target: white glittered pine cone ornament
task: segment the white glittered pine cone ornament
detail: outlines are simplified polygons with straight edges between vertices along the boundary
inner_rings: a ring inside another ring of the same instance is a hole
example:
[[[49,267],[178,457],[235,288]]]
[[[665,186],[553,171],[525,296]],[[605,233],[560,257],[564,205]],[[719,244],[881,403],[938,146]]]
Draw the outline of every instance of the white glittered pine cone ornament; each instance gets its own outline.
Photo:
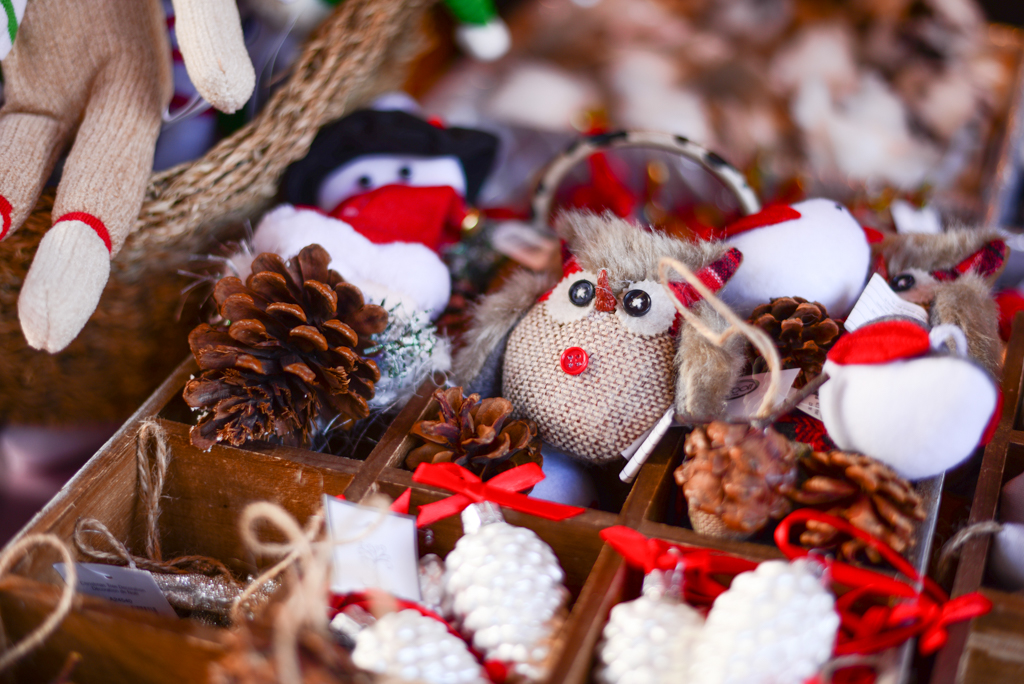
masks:
[[[598,684],[681,684],[686,682],[693,648],[703,628],[704,618],[694,609],[681,600],[681,569],[668,571],[654,570],[645,577],[643,593],[639,598],[618,604],[612,609],[597,651],[598,664],[594,675]]]
[[[823,585],[821,564],[813,560],[799,559],[794,561],[765,561],[752,571],[740,574],[733,581],[730,588],[715,600],[700,637],[694,648],[688,682],[695,684],[801,684],[816,673],[831,655],[840,622],[832,593]]]
[[[498,506],[489,502],[469,505],[462,513],[464,535],[446,558],[446,573],[444,583],[449,610],[458,629],[486,659],[504,663],[513,678],[536,681],[545,678],[552,640],[563,620],[568,593],[563,585],[564,573],[552,549],[531,530],[511,525],[504,521]]]
[[[490,680],[463,640],[450,632],[444,623],[412,609],[406,609],[385,615],[356,635],[352,658],[355,665],[365,670],[409,681],[431,684],[487,684]]]

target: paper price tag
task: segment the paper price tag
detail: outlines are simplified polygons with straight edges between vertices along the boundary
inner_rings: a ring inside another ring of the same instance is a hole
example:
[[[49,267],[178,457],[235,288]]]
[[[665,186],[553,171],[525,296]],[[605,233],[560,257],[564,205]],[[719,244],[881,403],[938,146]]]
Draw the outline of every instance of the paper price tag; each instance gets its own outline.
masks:
[[[754,416],[761,404],[769,386],[769,373],[761,373],[752,375],[740,377],[735,384],[727,397],[726,411],[731,418],[744,419]],[[781,406],[786,400],[794,381],[799,374],[800,369],[788,369],[780,371],[780,386],[775,403],[775,407]]]
[[[77,592],[87,595],[102,598],[117,604],[175,618],[176,614],[159,588],[150,572],[143,570],[103,564],[89,563],[76,563],[77,579]],[[67,569],[65,563],[55,563],[54,567],[66,582]]]
[[[867,286],[858,300],[845,322],[845,327],[848,332],[852,332],[872,321],[880,318],[894,316],[911,318],[918,321],[927,326],[928,322],[928,314],[923,307],[903,299],[893,291],[882,277],[877,273],[872,275]]]
[[[331,590],[340,594],[362,591],[371,588],[380,589],[401,598],[417,602],[421,600],[418,570],[417,533],[414,517],[387,512],[341,500],[325,494],[324,501],[329,535],[332,540],[340,543],[334,546]]]
[[[807,397],[802,401],[796,405],[796,408],[802,411],[815,419],[822,420],[822,416],[820,408],[819,398],[817,392]],[[791,394],[795,394],[798,390],[791,390]]]

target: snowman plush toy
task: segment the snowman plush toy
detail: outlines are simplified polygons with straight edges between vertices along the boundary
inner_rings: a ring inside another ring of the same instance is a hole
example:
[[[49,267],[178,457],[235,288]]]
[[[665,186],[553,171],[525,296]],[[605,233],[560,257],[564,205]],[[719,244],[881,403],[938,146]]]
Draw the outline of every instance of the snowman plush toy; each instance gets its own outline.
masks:
[[[497,138],[487,133],[471,129],[439,127],[403,110],[365,110],[355,112],[322,129],[312,144],[310,153],[288,169],[282,189],[288,202],[273,209],[258,224],[249,243],[230,260],[235,270],[244,281],[254,256],[268,251],[289,259],[309,244],[320,244],[331,256],[330,268],[361,289],[366,299],[387,309],[395,327],[393,335],[435,335],[431,322],[445,309],[451,294],[451,276],[441,257],[443,249],[459,240],[464,222],[472,215],[467,205],[475,199],[493,163],[497,150]],[[435,338],[429,354],[406,360],[419,368],[405,374],[400,387],[389,388],[385,372],[373,403],[382,407],[409,397],[417,384],[433,371],[448,371],[450,360],[447,344]]]

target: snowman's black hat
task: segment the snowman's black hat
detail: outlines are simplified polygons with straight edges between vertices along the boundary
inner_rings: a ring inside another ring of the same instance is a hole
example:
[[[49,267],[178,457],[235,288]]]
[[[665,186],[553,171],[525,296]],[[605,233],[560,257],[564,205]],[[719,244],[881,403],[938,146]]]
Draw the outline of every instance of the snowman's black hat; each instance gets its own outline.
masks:
[[[287,201],[297,205],[316,205],[319,184],[335,169],[360,156],[376,154],[405,154],[429,157],[442,156],[456,156],[460,162],[467,179],[466,202],[473,202],[493,164],[499,139],[487,132],[463,128],[441,128],[403,111],[359,110],[322,128],[315,138],[306,157],[288,167],[283,185]]]

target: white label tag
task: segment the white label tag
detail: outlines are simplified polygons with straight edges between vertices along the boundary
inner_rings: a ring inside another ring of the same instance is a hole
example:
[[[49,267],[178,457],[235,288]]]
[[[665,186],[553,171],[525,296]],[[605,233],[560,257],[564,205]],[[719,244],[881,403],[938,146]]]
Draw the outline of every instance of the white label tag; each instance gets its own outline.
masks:
[[[542,233],[532,226],[521,221],[511,220],[501,221],[494,231],[492,237],[492,246],[497,251],[536,271],[541,271],[547,268],[552,262],[555,254],[559,248],[558,240]]]
[[[168,617],[176,617],[176,614],[159,588],[150,572],[143,570],[104,564],[88,563],[76,563],[77,579],[77,591],[87,595],[102,598],[117,604],[151,612]],[[55,563],[54,567],[66,582],[66,568],[64,563]]]
[[[925,309],[918,305],[903,299],[893,291],[882,277],[877,273],[872,276],[863,292],[845,322],[845,327],[848,332],[852,332],[872,321],[886,316],[899,316],[912,318],[927,326],[928,320],[928,315]]]
[[[748,376],[744,376],[739,378],[727,397],[727,413],[730,417],[740,419],[748,419],[756,414],[768,389],[769,383],[769,373],[761,373]],[[789,391],[800,371],[799,369],[788,369],[780,372],[780,385],[775,403],[775,407],[781,406],[787,399]]]
[[[797,404],[796,408],[802,411],[808,415],[822,421],[822,417],[818,395],[817,393],[808,396],[804,400]],[[791,395],[799,391],[800,390],[791,390]]]
[[[324,499],[328,530],[331,539],[336,542],[354,541],[334,545],[331,591],[341,594],[360,591],[370,588],[380,589],[401,598],[417,602],[421,601],[418,572],[417,533],[414,517],[387,512],[341,500],[325,494]]]
[[[927,205],[922,208],[918,209],[908,202],[897,198],[890,204],[890,211],[898,233],[902,234],[911,233],[938,234],[942,233],[942,224],[938,213],[932,205]]]

